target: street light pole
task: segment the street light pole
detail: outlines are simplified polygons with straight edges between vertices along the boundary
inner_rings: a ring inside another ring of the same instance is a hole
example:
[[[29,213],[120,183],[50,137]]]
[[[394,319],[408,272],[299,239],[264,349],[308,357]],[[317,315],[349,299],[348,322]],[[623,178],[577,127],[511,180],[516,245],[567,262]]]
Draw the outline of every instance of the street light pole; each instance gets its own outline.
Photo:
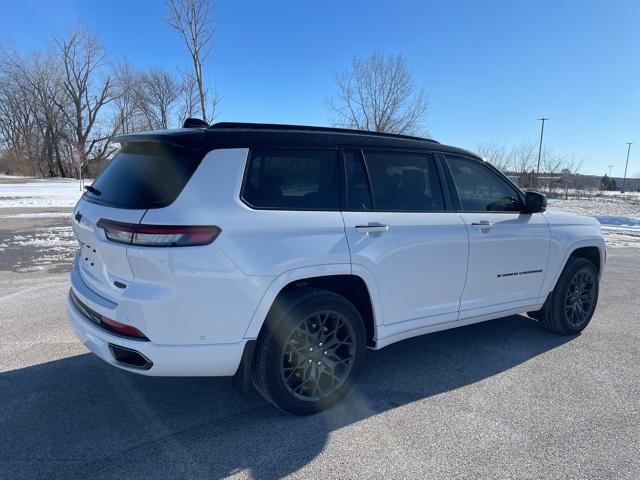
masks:
[[[537,166],[536,173],[536,183],[538,182],[539,176],[540,167],[541,159],[541,152],[543,140],[544,129],[545,121],[549,119],[549,118],[544,117],[542,118],[537,119],[542,122],[541,125],[541,129],[539,147]],[[532,181],[533,183],[533,178]],[[536,187],[537,189],[537,184]]]
[[[626,179],[628,163],[629,160],[630,148],[632,144],[632,142],[627,142],[628,148],[628,150],[626,160],[624,176],[623,181],[623,185],[621,191],[621,193],[624,193],[625,189]]]

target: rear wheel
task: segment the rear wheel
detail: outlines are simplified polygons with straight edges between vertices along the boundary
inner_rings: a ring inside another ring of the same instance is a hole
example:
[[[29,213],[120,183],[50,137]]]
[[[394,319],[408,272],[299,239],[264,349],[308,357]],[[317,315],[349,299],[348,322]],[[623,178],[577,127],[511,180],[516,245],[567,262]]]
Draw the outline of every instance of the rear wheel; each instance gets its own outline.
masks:
[[[357,377],[363,364],[366,345],[366,334],[362,319],[356,308],[342,296],[320,289],[304,289],[285,296],[276,303],[270,312],[265,329],[259,337],[253,364],[253,380],[259,392],[268,400],[280,409],[294,414],[305,415],[317,412],[330,407],[344,397]]]
[[[567,335],[579,333],[588,325],[596,308],[599,290],[598,272],[592,262],[582,258],[570,258],[557,283],[542,309],[537,312],[530,312],[529,315],[538,320],[544,327],[555,332]]]

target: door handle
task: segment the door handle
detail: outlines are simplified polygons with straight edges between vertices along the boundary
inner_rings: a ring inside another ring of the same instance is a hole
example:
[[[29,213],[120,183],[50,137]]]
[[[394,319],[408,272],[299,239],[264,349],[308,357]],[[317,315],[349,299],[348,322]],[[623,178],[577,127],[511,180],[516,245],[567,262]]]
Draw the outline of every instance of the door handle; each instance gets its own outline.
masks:
[[[375,222],[371,222],[366,225],[360,225],[354,226],[357,232],[365,235],[374,234],[381,234],[389,230],[389,226],[385,225]]]
[[[488,221],[479,221],[481,222],[473,223],[471,224],[472,228],[479,230],[485,231],[490,230],[493,228],[494,224]]]

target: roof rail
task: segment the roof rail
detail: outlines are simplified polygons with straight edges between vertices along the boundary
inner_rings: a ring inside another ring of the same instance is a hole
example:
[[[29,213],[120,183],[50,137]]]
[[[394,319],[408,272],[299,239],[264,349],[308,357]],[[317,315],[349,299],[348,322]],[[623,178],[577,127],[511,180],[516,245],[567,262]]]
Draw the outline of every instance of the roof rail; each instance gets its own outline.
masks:
[[[440,143],[432,139],[422,137],[373,131],[341,128],[299,125],[277,124],[255,123],[231,122],[219,122],[207,127],[210,129],[230,129],[253,130],[278,130],[283,131],[288,130],[309,131],[344,134],[349,134],[386,137],[422,141],[434,143]]]

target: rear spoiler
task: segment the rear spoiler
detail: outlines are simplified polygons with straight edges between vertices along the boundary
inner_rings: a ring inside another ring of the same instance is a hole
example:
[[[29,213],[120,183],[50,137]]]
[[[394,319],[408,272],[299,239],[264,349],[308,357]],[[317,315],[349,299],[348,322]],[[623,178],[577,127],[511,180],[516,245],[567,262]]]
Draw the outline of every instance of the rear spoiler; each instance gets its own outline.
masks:
[[[122,144],[138,142],[144,142],[163,143],[197,151],[202,149],[207,145],[206,138],[207,134],[204,128],[182,128],[184,129],[166,130],[161,130],[139,133],[125,134],[116,136],[113,141]]]

